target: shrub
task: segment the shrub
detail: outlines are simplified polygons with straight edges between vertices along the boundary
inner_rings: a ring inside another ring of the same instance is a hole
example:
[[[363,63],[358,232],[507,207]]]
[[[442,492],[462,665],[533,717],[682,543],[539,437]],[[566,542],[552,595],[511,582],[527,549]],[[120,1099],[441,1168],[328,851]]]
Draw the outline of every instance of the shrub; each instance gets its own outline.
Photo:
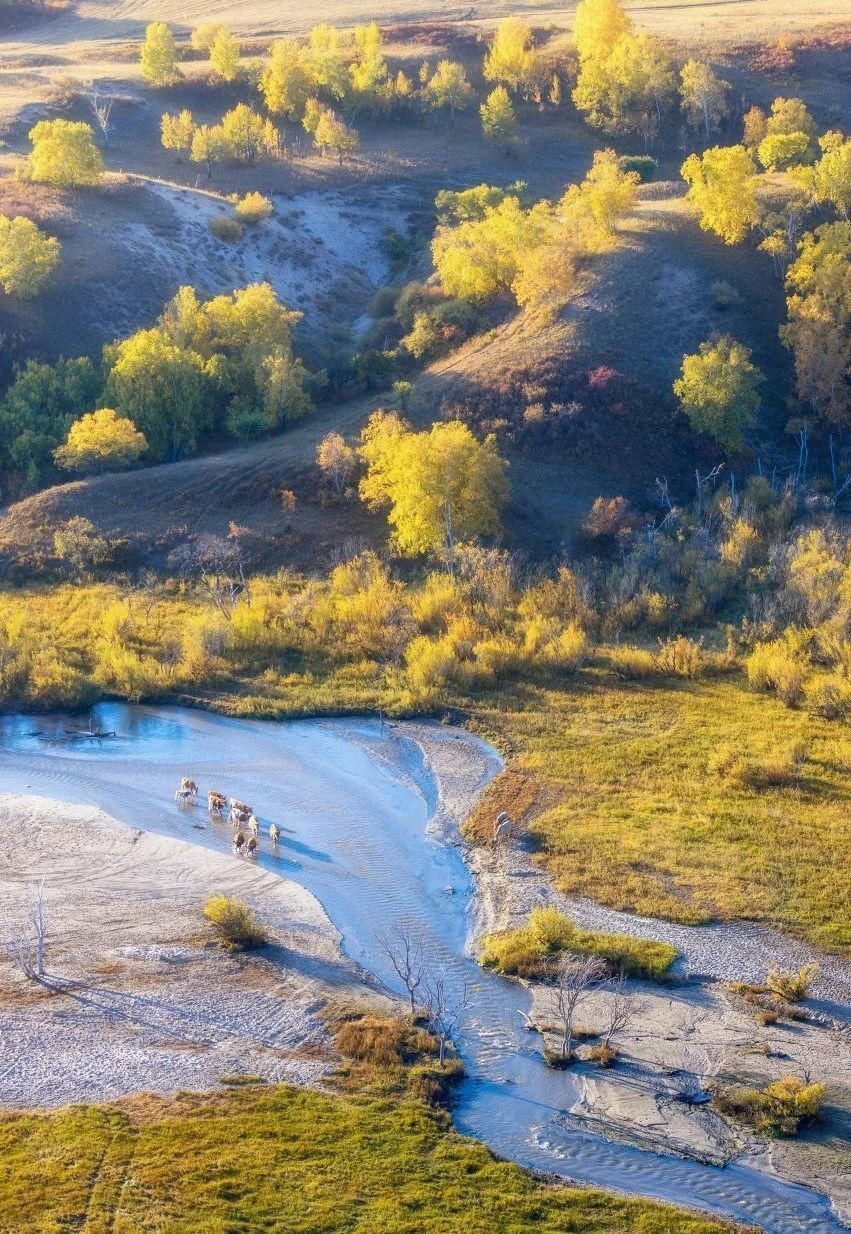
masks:
[[[712,283],[710,287],[710,296],[713,307],[719,310],[724,310],[741,304],[743,299],[738,290],[725,280],[719,280]]]
[[[620,171],[626,173],[633,172],[638,173],[641,182],[645,183],[653,178],[658,170],[658,162],[654,157],[647,155],[623,155],[618,158],[618,167]]]
[[[703,674],[706,664],[706,660],[701,640],[694,640],[681,635],[661,642],[655,658],[660,671],[665,674],[678,676],[690,679],[697,679]]]
[[[800,1002],[807,998],[812,983],[819,971],[819,966],[815,963],[806,963],[798,971],[786,972],[775,966],[770,971],[766,979],[766,985],[771,992],[787,1002]]]
[[[239,222],[226,216],[222,215],[211,219],[209,223],[209,229],[212,235],[223,242],[232,243],[238,242],[243,237],[243,228]]]
[[[771,689],[788,706],[793,707],[799,702],[803,694],[806,677],[810,667],[810,659],[805,649],[804,640],[799,631],[787,630],[783,637],[769,642],[758,643],[746,661],[747,676],[751,685],[758,689]]]
[[[606,659],[612,671],[617,677],[630,681],[637,681],[658,675],[658,667],[656,659],[651,652],[640,648],[619,646],[608,649],[606,653]]]
[[[216,895],[207,900],[204,906],[203,915],[216,931],[223,946],[230,951],[239,951],[260,948],[268,942],[267,934],[257,921],[248,905],[237,899],[223,895]]]
[[[793,1076],[786,1076],[775,1081],[762,1090],[743,1087],[719,1094],[716,1101],[722,1111],[770,1136],[796,1136],[803,1127],[818,1119],[827,1086],[822,1083],[806,1083]]]
[[[259,223],[270,217],[274,210],[271,200],[258,192],[253,192],[246,195],[235,203],[234,211],[237,222],[251,225]]]
[[[666,944],[625,935],[583,931],[570,919],[552,906],[534,909],[526,925],[489,936],[484,941],[480,962],[506,975],[540,978],[546,976],[548,959],[565,951],[600,956],[613,971],[660,980],[669,970],[677,955],[676,949]]]

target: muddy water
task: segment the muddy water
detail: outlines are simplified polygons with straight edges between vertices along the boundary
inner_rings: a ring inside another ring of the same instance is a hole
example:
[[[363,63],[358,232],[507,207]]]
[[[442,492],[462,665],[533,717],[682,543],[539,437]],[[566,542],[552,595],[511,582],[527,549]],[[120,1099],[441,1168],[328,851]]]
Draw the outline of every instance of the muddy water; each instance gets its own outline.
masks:
[[[204,810],[177,811],[173,791],[183,774],[252,804],[265,830],[275,821],[283,834],[276,854],[265,840],[260,863],[298,882],[315,894],[340,932],[346,954],[386,985],[399,988],[381,943],[381,933],[403,921],[423,937],[433,965],[441,969],[454,996],[466,988],[469,1002],[456,1040],[468,1071],[456,1112],[458,1127],[484,1141],[501,1156],[576,1180],[699,1207],[781,1234],[835,1234],[842,1229],[823,1198],[739,1165],[720,1169],[627,1147],[553,1121],[575,1101],[574,1080],[542,1066],[539,1040],[522,1026],[528,1000],[522,988],[481,970],[466,952],[472,886],[460,849],[442,843],[429,825],[438,807],[437,787],[418,745],[405,736],[404,726],[385,727],[376,721],[313,721],[282,724],[228,720],[201,712],[102,704],[91,713],[94,729],[118,734],[101,742],[73,736],[66,729],[88,727],[85,719],[9,717],[0,720],[0,789],[98,806],[128,824],[224,851],[231,847],[228,824],[207,824]],[[500,766],[495,753],[475,742],[480,788]],[[441,730],[441,740],[475,740]]]

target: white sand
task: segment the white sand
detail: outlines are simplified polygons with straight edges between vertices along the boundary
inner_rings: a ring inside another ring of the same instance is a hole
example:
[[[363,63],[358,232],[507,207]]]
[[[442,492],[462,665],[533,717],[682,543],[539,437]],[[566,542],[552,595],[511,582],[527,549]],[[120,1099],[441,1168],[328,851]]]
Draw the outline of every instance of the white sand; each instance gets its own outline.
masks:
[[[99,811],[33,797],[0,797],[0,923],[7,938],[26,914],[32,887],[43,875],[50,931],[47,989],[24,982],[6,961],[0,966],[0,1103],[7,1106],[56,1106],[72,1101],[101,1101],[141,1090],[207,1089],[232,1073],[257,1074],[271,1080],[316,1085],[333,1064],[333,1054],[315,1013],[329,992],[367,993],[339,950],[337,934],[314,897],[298,885],[249,864],[178,840],[132,830]],[[200,913],[207,896],[222,891],[250,903],[276,944],[262,955],[229,956],[216,947]]]

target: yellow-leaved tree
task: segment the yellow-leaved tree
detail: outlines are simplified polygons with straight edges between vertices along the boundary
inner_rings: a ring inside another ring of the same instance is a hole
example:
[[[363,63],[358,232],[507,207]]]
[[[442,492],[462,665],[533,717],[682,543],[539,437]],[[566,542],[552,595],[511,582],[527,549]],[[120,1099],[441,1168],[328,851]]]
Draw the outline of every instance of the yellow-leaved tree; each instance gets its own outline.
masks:
[[[0,284],[7,295],[25,299],[35,298],[58,265],[60,253],[60,244],[58,240],[43,233],[31,220],[21,216],[10,218],[0,215]]]
[[[294,39],[284,39],[273,44],[269,60],[261,73],[260,86],[267,109],[274,115],[281,116],[294,121],[300,121],[304,113],[304,109],[313,88],[314,82],[305,50]]]
[[[241,69],[239,44],[230,29],[226,26],[221,26],[217,32],[210,49],[210,64],[217,75],[227,82],[234,82],[240,75]]]
[[[502,84],[512,90],[529,94],[540,77],[540,57],[533,47],[531,30],[519,17],[509,16],[498,23],[495,35],[484,62],[483,73],[486,80]]]
[[[94,132],[89,124],[62,119],[40,121],[31,129],[28,136],[33,146],[27,165],[27,176],[33,181],[66,187],[87,187],[99,183],[103,174],[103,160],[94,140]]]
[[[684,357],[680,376],[674,383],[673,388],[683,410],[696,430],[712,436],[725,451],[734,452],[743,448],[744,431],[753,423],[760,406],[759,388],[763,380],[762,373],[752,364],[750,349],[726,335],[701,344],[698,352]]]
[[[162,88],[176,84],[181,75],[177,66],[177,53],[173,35],[169,27],[164,22],[154,22],[148,25],[140,54],[140,69],[143,77],[153,86]]]
[[[361,436],[360,454],[366,469],[360,484],[360,496],[371,509],[387,508],[393,546],[405,557],[443,551],[451,570],[457,543],[499,532],[501,511],[508,497],[507,464],[498,453],[493,436],[479,442],[465,424],[456,421],[434,424],[428,431],[414,432],[396,413],[380,412],[372,414]]]
[[[85,415],[71,425],[66,442],[54,451],[54,461],[63,470],[88,474],[122,469],[133,465],[147,450],[147,440],[129,418],[119,416],[114,409],[105,408]]]
[[[701,229],[717,233],[728,245],[741,242],[760,217],[756,193],[756,168],[748,151],[741,144],[729,147],[713,147],[702,155],[692,154],[681,167],[681,175],[689,186],[687,197],[699,212]]]
[[[799,245],[797,257],[787,273],[787,301],[788,323],[780,328],[781,339],[794,355],[798,392],[828,425],[846,430],[851,422],[851,278],[851,223],[833,222],[804,235]]]

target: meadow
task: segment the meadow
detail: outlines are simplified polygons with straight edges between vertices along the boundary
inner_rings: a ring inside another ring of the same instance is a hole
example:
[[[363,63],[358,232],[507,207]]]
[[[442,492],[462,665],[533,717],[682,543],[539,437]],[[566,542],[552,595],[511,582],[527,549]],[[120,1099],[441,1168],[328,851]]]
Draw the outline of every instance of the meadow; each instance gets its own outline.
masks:
[[[179,1095],[170,1100],[141,1096],[119,1107],[74,1107],[51,1114],[7,1114],[0,1116],[0,1149],[5,1160],[0,1185],[0,1220],[7,1234],[57,1234],[61,1231],[128,1234],[298,1234],[453,1234],[462,1226],[472,1234],[523,1234],[533,1230],[548,1234],[721,1234],[731,1226],[656,1204],[538,1182],[512,1164],[496,1161],[484,1147],[452,1132],[445,1117],[414,1101],[247,1087],[217,1094]]]

